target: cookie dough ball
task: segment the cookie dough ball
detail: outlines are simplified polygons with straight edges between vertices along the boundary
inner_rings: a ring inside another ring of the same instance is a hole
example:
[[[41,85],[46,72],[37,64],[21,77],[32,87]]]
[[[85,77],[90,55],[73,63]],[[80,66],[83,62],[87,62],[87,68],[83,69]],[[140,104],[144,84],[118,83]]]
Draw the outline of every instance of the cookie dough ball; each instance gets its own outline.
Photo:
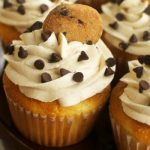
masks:
[[[100,38],[102,34],[102,24],[100,14],[94,9],[88,6],[79,4],[74,4],[70,5],[64,4],[57,7],[52,11],[50,13],[47,17],[44,23],[43,28],[45,32],[54,32],[56,33],[63,32],[66,36],[69,42],[70,41],[79,41],[85,43],[90,43],[88,44],[96,43]]]

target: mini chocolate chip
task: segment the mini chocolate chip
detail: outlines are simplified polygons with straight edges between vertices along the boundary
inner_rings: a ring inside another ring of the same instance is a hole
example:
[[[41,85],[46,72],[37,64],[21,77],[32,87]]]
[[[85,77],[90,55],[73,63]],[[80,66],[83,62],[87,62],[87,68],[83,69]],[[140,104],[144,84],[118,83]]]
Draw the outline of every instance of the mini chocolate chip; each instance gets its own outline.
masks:
[[[67,32],[64,32],[63,33],[66,37]]]
[[[86,43],[86,44],[91,45],[94,43],[90,40],[89,39]]]
[[[27,12],[25,12],[25,7],[22,5],[20,5],[17,10],[21,15],[23,15]]]
[[[61,68],[60,71],[60,76],[63,76],[69,73],[70,73],[70,71],[63,68]]]
[[[129,46],[129,44],[124,42],[120,42],[122,43],[119,43],[119,47],[124,50],[126,50]]]
[[[120,13],[117,13],[116,15],[116,19],[120,21],[126,20],[125,19],[125,18],[124,14]]]
[[[106,65],[109,67],[114,67],[112,66],[116,65],[116,61],[115,58],[108,58],[106,61]]]
[[[41,35],[41,37],[43,41],[47,41],[50,36],[51,36],[51,32],[42,32]]]
[[[60,61],[61,60],[62,60],[61,56],[55,53],[52,53],[50,57],[50,61],[48,62],[53,63],[55,63]]]
[[[10,45],[9,45],[7,46],[6,47],[6,53],[9,53],[7,54],[12,55],[14,51],[14,46]]]
[[[120,5],[123,1],[124,0],[109,0],[113,3],[115,3]]]
[[[150,15],[150,4],[144,11],[146,14]]]
[[[51,75],[50,74],[45,72],[46,73],[42,73],[41,78],[41,82],[44,83],[51,81],[52,81]]]
[[[76,82],[82,82],[84,78],[84,77],[83,73],[79,72],[75,73],[73,76],[73,80]]]
[[[60,11],[60,15],[64,16],[68,16],[69,13],[67,9],[65,8]]]
[[[18,52],[18,56],[21,58],[26,58],[28,55],[28,51],[26,50],[22,47],[20,47]]]
[[[137,78],[141,78],[143,74],[143,67],[137,67],[132,70],[136,73]]]
[[[150,65],[150,55],[145,55],[144,58],[144,62],[146,65]]]
[[[146,41],[150,40],[150,32],[148,31],[144,31],[143,36],[143,40]]]
[[[49,8],[46,4],[42,4],[40,7],[40,9],[41,13],[42,13],[46,12]]]
[[[139,58],[138,59],[139,63],[143,64],[144,62],[144,56],[142,55],[137,57]]]
[[[136,43],[138,40],[135,34],[132,34],[132,35],[129,40],[130,43]]]
[[[104,76],[109,76],[114,74],[115,72],[109,67],[107,68],[106,69],[104,73]]]
[[[78,61],[88,60],[89,58],[87,54],[83,51],[81,51],[81,53],[78,59]]]
[[[26,2],[25,1],[25,0],[16,0],[18,4],[19,3],[21,4]]]
[[[32,26],[28,28],[28,31],[31,32],[35,30],[41,29],[43,25],[43,23],[39,21],[36,21]]]
[[[44,68],[45,66],[44,62],[41,60],[39,59],[35,61],[34,64],[35,68],[40,70]]]
[[[108,25],[113,29],[117,30],[119,26],[117,22],[115,22]]]
[[[3,7],[3,8],[7,8],[12,6],[12,3],[7,0],[4,0]]]
[[[149,89],[150,87],[149,83],[147,81],[143,80],[142,79],[139,83],[139,92],[142,93],[144,92],[142,91]]]

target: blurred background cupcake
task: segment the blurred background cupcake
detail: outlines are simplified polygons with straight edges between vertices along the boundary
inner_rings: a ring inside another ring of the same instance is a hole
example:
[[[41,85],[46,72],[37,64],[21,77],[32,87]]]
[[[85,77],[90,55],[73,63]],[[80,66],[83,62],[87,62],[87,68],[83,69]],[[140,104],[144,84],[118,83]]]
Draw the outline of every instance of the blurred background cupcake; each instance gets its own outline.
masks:
[[[18,39],[18,38],[20,34],[21,33],[27,30],[27,28],[31,26],[34,22],[39,21],[43,22],[46,17],[50,11],[58,5],[62,3],[74,3],[76,0],[33,0],[1,0],[0,3],[0,36],[6,44],[11,42],[14,39]]]
[[[61,5],[55,8],[48,16],[44,22],[43,28],[37,30],[36,28],[30,32],[24,33],[20,36],[20,40],[14,41],[5,57],[8,62],[3,78],[4,87],[13,120],[18,130],[27,138],[41,145],[61,147],[77,143],[87,136],[90,133],[99,114],[106,102],[110,93],[110,84],[113,79],[115,71],[115,60],[107,47],[101,40],[102,30],[102,25],[99,13],[94,9],[88,6],[76,4],[72,5]]]
[[[145,55],[150,54],[150,5],[148,0],[122,0],[116,1],[118,0],[114,1],[111,1],[103,5],[102,6],[102,17],[104,29],[103,39],[106,44],[110,49],[115,57],[116,57],[118,62],[117,71],[118,79],[128,71],[126,60],[127,61],[136,59],[139,55]]]
[[[150,55],[144,55],[146,56],[141,56],[139,57],[139,61],[136,60],[129,62],[130,72],[124,76],[121,80],[113,90],[111,97],[110,104],[110,115],[115,138],[117,146],[118,146],[118,150],[148,150],[150,146],[150,92]]]

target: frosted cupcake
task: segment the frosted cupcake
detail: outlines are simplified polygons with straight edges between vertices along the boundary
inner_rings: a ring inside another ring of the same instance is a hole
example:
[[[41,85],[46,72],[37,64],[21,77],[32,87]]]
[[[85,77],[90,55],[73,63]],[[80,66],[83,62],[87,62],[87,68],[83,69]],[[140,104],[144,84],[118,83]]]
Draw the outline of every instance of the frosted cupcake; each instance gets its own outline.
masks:
[[[5,43],[9,43],[14,39],[18,39],[18,38],[20,34],[21,33],[27,30],[27,28],[37,21],[39,21],[43,22],[46,17],[51,10],[57,6],[62,3],[73,3],[76,1],[74,0],[68,0],[70,1],[64,0],[21,0],[0,0],[0,36],[4,41]]]
[[[43,28],[27,33],[25,33],[20,36],[20,40],[14,41],[5,57],[8,62],[3,78],[4,87],[12,117],[15,124],[19,131],[27,138],[39,144],[47,146],[54,146],[61,147],[77,143],[87,136],[90,132],[101,110],[106,102],[110,92],[110,83],[114,77],[115,67],[115,61],[110,51],[102,41],[100,38],[102,32],[100,15],[97,11],[87,6],[77,4],[75,5],[61,5],[52,11],[44,23]],[[94,29],[99,36],[97,42],[93,35]],[[88,32],[89,34],[85,36]]]
[[[114,89],[111,96],[110,105],[110,114],[112,122],[112,125],[114,132],[115,139],[119,150],[148,150],[150,146],[150,114],[150,80],[150,55],[147,55],[139,57],[139,61],[133,61],[129,62],[130,72],[124,76]]]
[[[123,75],[127,70],[125,69],[126,67],[126,61],[132,60],[136,59],[139,55],[145,55],[150,54],[150,8],[149,1],[147,0],[144,1],[140,0],[121,0],[123,1],[109,2],[103,5],[102,6],[102,17],[104,29],[103,39],[104,41],[110,49],[115,57],[117,58],[118,62],[118,69],[117,74]]]

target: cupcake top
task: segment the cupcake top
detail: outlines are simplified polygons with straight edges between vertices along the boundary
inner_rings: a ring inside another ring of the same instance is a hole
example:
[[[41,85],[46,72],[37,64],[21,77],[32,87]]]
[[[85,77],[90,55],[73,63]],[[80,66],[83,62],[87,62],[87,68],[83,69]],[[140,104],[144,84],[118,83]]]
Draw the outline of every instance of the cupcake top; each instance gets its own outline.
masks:
[[[61,106],[71,106],[77,104],[86,99],[96,94],[101,92],[109,85],[112,80],[114,76],[115,64],[115,60],[109,50],[101,40],[100,38],[96,44],[88,43],[84,43],[77,41],[72,41],[68,42],[65,36],[66,33],[60,33],[55,34],[54,32],[50,33],[45,33],[42,28],[37,30],[32,30],[32,32],[24,33],[20,36],[20,40],[14,41],[12,45],[7,49],[7,53],[5,57],[8,62],[5,72],[8,78],[15,84],[19,86],[19,90],[25,95],[30,98],[33,98],[39,101],[46,102],[50,102],[58,100]]]
[[[16,27],[17,30],[21,32],[23,32],[36,21],[44,21],[44,20],[50,11],[58,5],[62,3],[73,3],[77,1],[75,0],[0,0],[0,22],[5,24],[8,25]]]
[[[129,62],[130,72],[121,79],[121,81],[125,82],[127,85],[127,87],[125,88],[123,93],[120,98],[122,102],[123,109],[126,114],[127,115],[133,119],[142,123],[144,123],[150,125],[150,55],[144,55],[146,56],[141,56],[139,57],[139,61],[136,60]]]
[[[150,54],[150,6],[148,1],[146,0],[145,1],[139,0],[122,0],[117,2],[114,2],[114,1],[106,3],[107,4],[102,5],[102,18],[104,26],[104,29],[106,34],[104,34],[106,40],[107,40],[112,43],[115,47],[119,49],[135,55],[145,55]]]

